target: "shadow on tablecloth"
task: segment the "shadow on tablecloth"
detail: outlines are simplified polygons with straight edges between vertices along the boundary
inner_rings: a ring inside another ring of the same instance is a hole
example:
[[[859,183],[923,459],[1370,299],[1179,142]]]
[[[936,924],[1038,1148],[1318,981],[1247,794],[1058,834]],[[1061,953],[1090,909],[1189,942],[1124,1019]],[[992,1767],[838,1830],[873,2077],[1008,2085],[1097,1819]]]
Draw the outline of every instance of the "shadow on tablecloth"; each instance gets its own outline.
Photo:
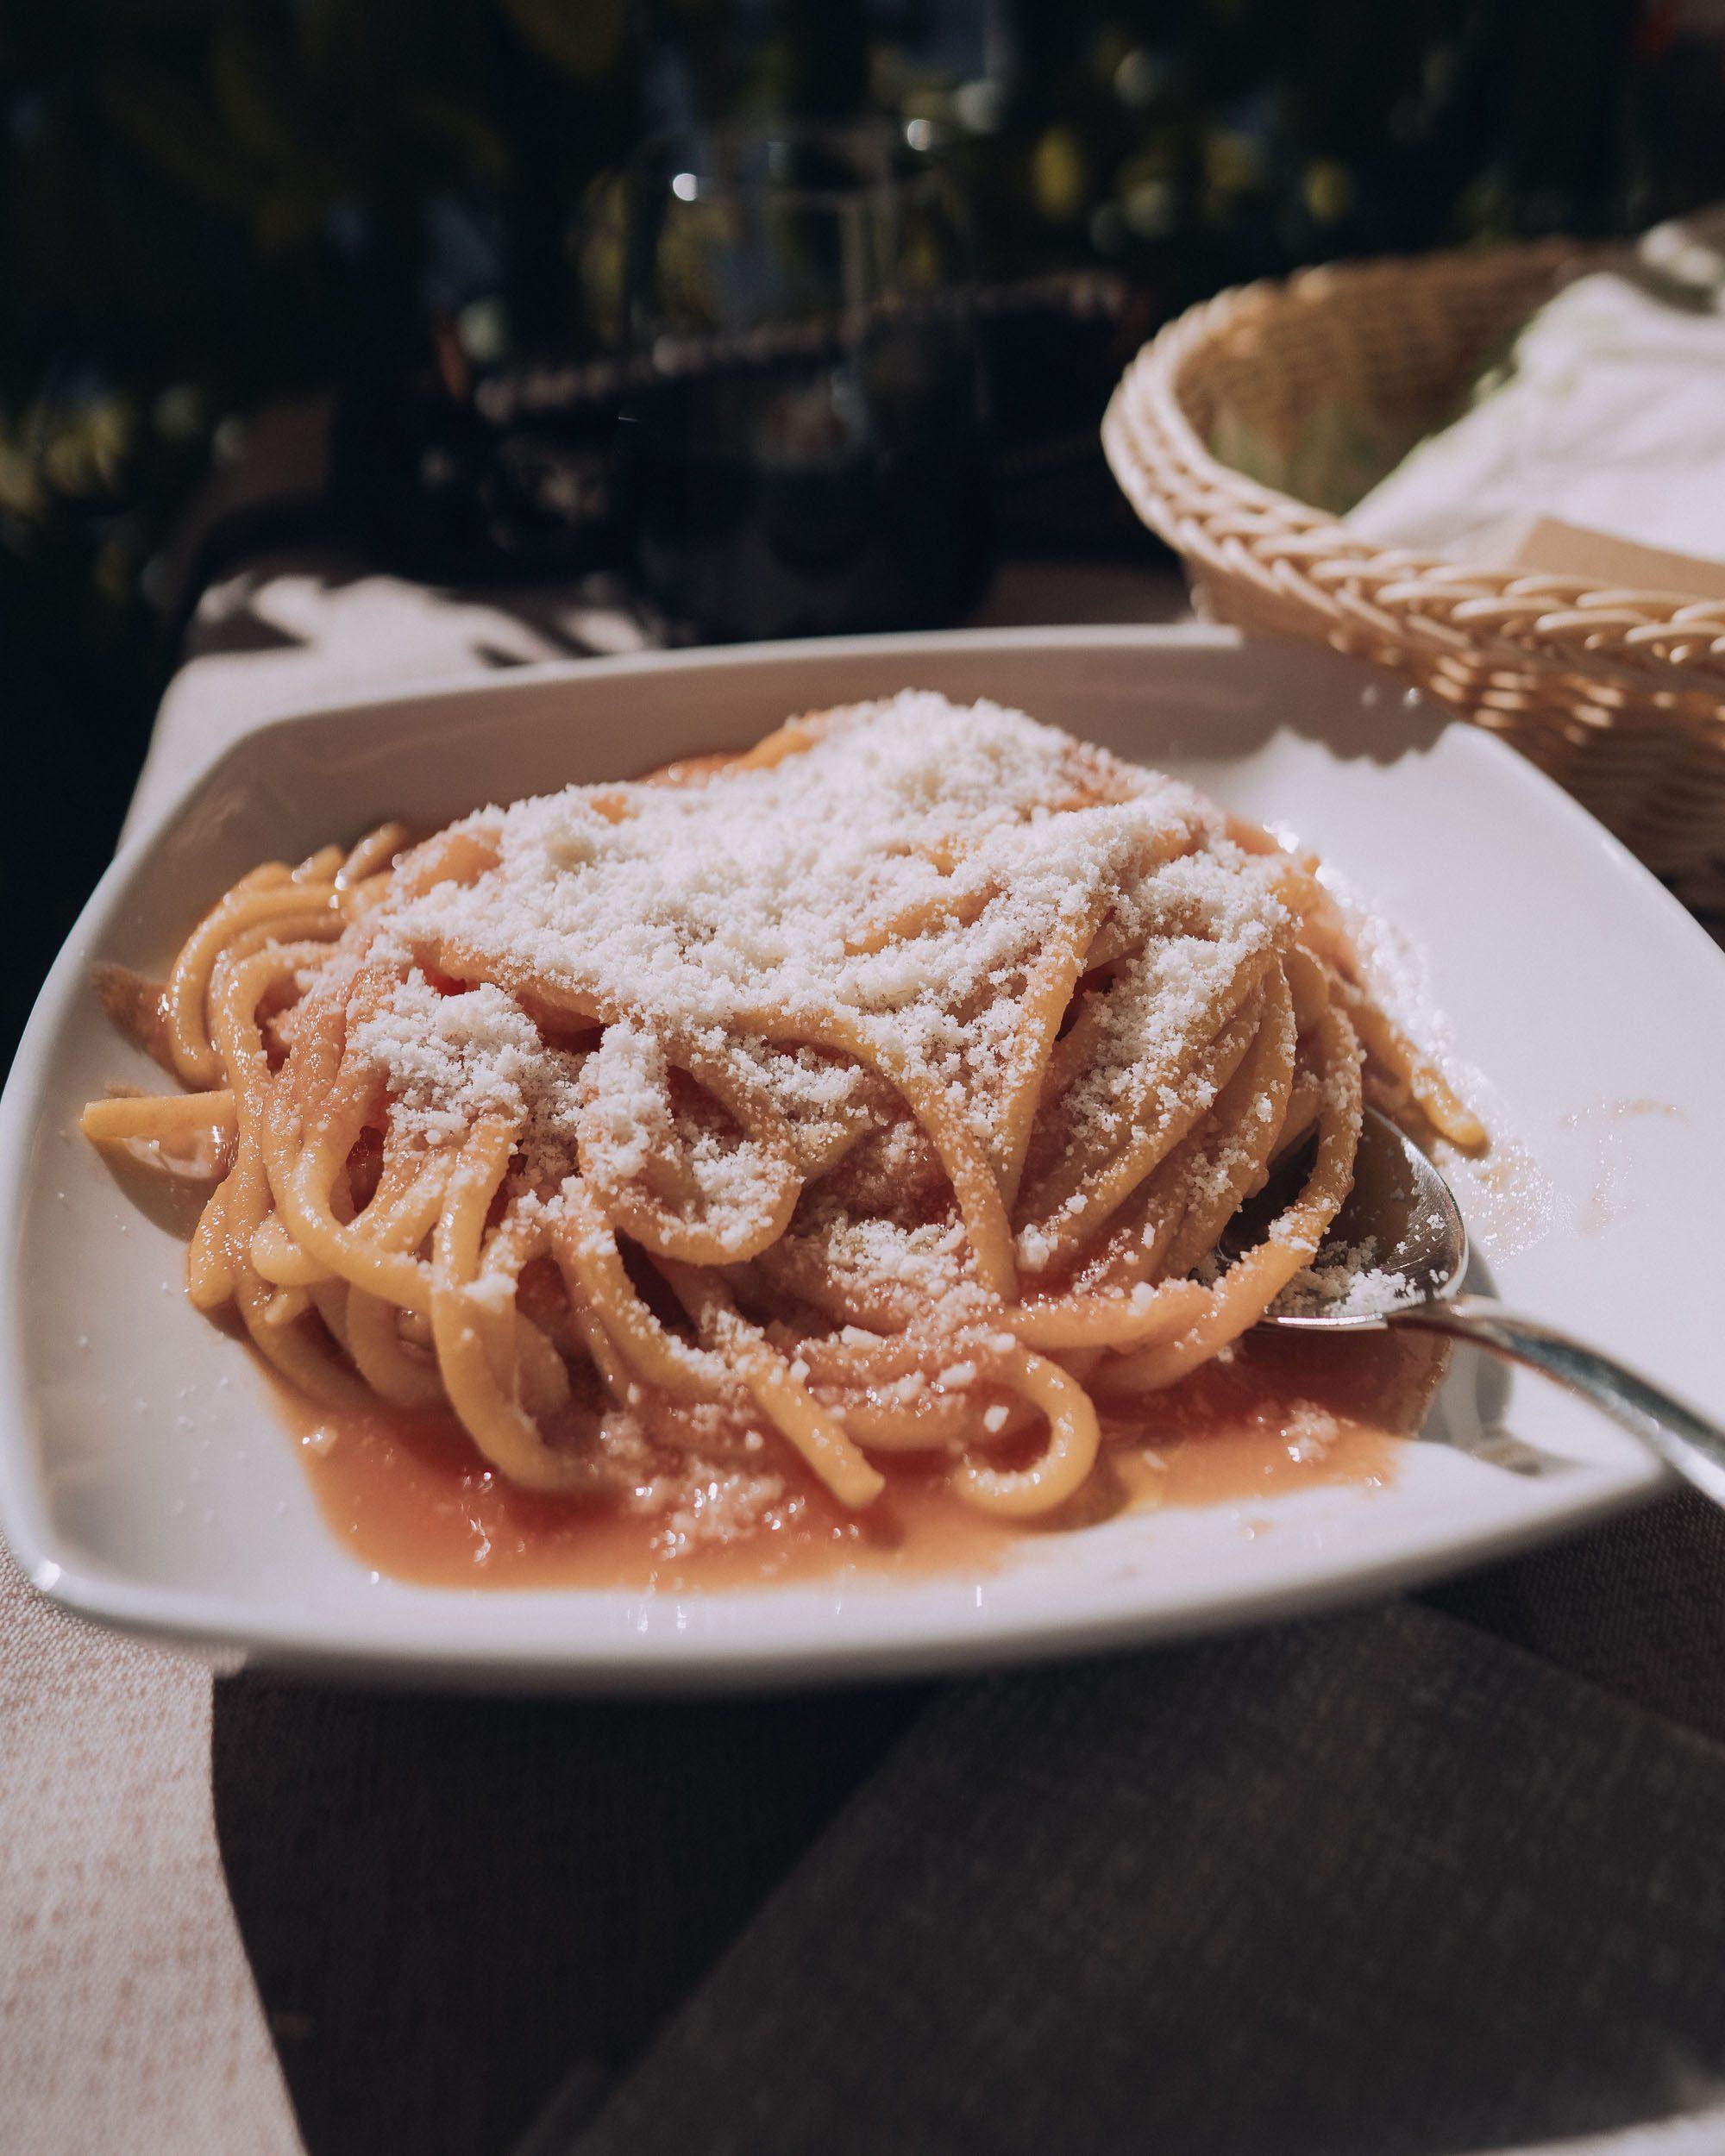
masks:
[[[342,1690],[242,1676],[216,1684],[211,1760],[216,1830],[229,1892],[310,2156],[502,2156],[571,2072],[603,2090],[637,2052],[927,1697],[925,1688],[885,1689],[802,1698],[682,1703],[482,1701]]]

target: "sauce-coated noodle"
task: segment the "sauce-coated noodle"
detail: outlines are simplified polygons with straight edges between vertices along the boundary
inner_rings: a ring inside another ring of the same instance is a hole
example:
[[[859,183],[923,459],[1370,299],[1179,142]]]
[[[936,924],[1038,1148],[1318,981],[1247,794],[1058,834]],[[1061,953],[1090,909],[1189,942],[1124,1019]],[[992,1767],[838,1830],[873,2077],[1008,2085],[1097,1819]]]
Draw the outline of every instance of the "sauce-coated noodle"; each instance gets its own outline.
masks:
[[[191,1243],[189,1289],[201,1309],[236,1311],[257,1350],[315,1413],[344,1417],[349,1458],[395,1457],[405,1477],[474,1474],[607,1545],[601,1518],[690,1516],[710,1543],[766,1539],[805,1500],[824,1521],[896,1520],[913,1489],[999,1533],[1098,1502],[1119,1430],[1176,1435],[1197,1386],[1312,1257],[1349,1188],[1364,1096],[1393,1104],[1465,1146],[1484,1133],[1373,999],[1313,869],[1182,787],[1009,711],[913,694],[793,722],[747,754],[485,811],[415,847],[399,825],[245,877],[194,929],[160,994],[104,990],[190,1091],[92,1102],[84,1128],[100,1144],[203,1148],[222,1171]],[[1288,1150],[1314,1132],[1313,1166],[1259,1244],[1223,1263],[1218,1238]]]

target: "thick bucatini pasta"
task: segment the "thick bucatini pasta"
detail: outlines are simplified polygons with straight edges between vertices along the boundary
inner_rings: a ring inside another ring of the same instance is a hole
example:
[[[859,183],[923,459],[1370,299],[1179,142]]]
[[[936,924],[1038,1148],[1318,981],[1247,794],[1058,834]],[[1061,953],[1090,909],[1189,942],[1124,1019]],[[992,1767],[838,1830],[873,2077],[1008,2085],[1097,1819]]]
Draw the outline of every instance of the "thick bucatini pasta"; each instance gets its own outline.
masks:
[[[415,846],[399,826],[244,877],[193,931],[158,1000],[110,981],[109,993],[191,1092],[93,1102],[83,1126],[97,1143],[140,1142],[169,1164],[201,1144],[217,1180],[190,1248],[190,1296],[205,1311],[233,1306],[267,1361],[317,1401],[449,1407],[498,1474],[536,1490],[623,1491],[794,1452],[844,1507],[869,1506],[890,1453],[938,1451],[968,1503],[1008,1517],[1046,1514],[1084,1484],[1099,1452],[1099,1408],[1153,1426],[1156,1393],[1228,1346],[1308,1263],[1350,1186],[1364,1087],[1468,1145],[1479,1127],[1368,994],[1339,915],[1302,861],[1180,786],[1007,710],[913,693],[793,721],[751,751],[483,811]],[[1262,1240],[1224,1262],[1218,1239],[1280,1155],[1315,1132],[1310,1173]]]

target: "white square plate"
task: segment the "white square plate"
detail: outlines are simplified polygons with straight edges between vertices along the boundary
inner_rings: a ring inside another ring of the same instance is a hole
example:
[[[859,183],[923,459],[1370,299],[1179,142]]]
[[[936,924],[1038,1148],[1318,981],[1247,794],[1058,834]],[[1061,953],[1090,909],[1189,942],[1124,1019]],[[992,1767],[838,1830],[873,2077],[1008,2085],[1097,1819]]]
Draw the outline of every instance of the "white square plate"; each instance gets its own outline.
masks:
[[[252,732],[134,833],[86,909],[45,988],[0,1107],[0,1207],[13,1226],[0,1265],[0,1525],[39,1588],[82,1614],[203,1651],[449,1682],[593,1688],[773,1681],[967,1664],[1217,1629],[1384,1590],[1577,1525],[1655,1489],[1663,1474],[1630,1440],[1541,1382],[1460,1354],[1421,1439],[1404,1446],[1389,1488],[1327,1487],[1239,1507],[1140,1514],[1025,1542],[993,1572],[693,1594],[426,1589],[368,1574],[336,1546],[247,1355],[185,1304],[181,1244],[132,1205],[74,1128],[79,1106],[132,1063],[87,990],[96,959],[159,968],[201,909],[258,858],[294,855],[396,813],[423,821],[755,738],[788,713],[916,686],[1001,700],[1193,780],[1235,810],[1299,835],[1417,950],[1494,1128],[1529,1150],[1549,1192],[1545,1228],[1517,1246],[1471,1220],[1499,1292],[1635,1361],[1705,1408],[1725,1405],[1720,1225],[1725,1207],[1725,962],[1680,908],[1584,812],[1496,741],[1415,705],[1375,674],[1327,654],[1208,630],[1101,629],[871,639],[584,663],[324,709]]]

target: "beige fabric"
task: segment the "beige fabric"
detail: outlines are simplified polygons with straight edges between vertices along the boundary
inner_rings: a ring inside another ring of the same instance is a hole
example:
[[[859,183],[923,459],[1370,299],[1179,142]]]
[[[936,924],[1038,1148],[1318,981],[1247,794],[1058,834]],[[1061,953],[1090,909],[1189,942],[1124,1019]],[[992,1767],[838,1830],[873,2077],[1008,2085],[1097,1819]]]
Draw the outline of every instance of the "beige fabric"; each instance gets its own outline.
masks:
[[[58,1613],[34,1594],[0,1551],[0,2106],[7,2148],[67,2156],[244,2156],[298,2151],[301,2145],[226,1896],[214,1832],[210,1772],[210,1677],[198,1666],[104,1634]]]

